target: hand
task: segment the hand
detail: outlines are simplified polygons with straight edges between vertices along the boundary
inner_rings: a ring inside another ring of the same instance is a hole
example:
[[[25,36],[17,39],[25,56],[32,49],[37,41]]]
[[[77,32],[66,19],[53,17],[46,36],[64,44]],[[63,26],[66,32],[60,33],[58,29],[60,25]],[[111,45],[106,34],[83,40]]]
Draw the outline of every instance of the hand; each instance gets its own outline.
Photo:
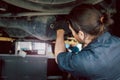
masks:
[[[67,34],[71,32],[69,29],[69,22],[68,24],[66,20],[60,20],[58,21],[57,21],[52,24],[52,28],[56,31],[60,29],[62,29],[66,32],[64,33]]]

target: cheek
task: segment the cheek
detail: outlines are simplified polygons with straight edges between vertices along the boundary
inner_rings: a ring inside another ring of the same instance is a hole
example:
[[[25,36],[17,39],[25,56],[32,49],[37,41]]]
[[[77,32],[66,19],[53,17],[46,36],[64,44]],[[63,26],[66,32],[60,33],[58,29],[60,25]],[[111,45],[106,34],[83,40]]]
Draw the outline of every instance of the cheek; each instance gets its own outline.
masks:
[[[80,43],[84,43],[84,41],[77,35],[75,35],[74,38]]]
[[[80,39],[78,35],[75,35],[74,37],[80,44],[82,40]]]

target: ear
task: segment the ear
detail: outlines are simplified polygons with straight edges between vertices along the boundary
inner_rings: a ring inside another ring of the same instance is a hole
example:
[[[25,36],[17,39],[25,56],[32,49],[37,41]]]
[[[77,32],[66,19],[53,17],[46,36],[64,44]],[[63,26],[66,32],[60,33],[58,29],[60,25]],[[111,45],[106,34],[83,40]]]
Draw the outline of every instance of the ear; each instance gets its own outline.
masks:
[[[84,40],[85,36],[84,32],[80,30],[78,33],[79,38],[82,40]]]

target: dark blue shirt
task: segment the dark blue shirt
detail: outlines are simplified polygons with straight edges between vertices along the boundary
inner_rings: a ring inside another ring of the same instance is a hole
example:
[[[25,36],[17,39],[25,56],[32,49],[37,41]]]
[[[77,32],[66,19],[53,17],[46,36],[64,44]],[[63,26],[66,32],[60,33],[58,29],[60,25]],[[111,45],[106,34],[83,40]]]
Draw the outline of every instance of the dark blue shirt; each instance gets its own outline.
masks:
[[[120,80],[120,38],[117,37],[112,35],[108,32],[105,33],[98,38],[92,42],[86,47],[82,49],[79,53],[76,54],[68,52],[64,52],[60,53],[57,57],[58,64],[61,69],[65,71],[69,72],[75,76],[75,77],[79,79],[80,77],[84,77],[88,80]]]

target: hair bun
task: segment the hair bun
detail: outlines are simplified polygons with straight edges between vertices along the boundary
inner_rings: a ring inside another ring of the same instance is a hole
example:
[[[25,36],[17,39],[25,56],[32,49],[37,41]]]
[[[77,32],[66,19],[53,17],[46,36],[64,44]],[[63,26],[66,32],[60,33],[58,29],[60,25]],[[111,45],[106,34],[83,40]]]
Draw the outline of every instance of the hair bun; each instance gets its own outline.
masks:
[[[104,12],[104,16],[103,23],[107,26],[108,26],[114,23],[113,19],[111,18],[110,14],[105,14]]]

